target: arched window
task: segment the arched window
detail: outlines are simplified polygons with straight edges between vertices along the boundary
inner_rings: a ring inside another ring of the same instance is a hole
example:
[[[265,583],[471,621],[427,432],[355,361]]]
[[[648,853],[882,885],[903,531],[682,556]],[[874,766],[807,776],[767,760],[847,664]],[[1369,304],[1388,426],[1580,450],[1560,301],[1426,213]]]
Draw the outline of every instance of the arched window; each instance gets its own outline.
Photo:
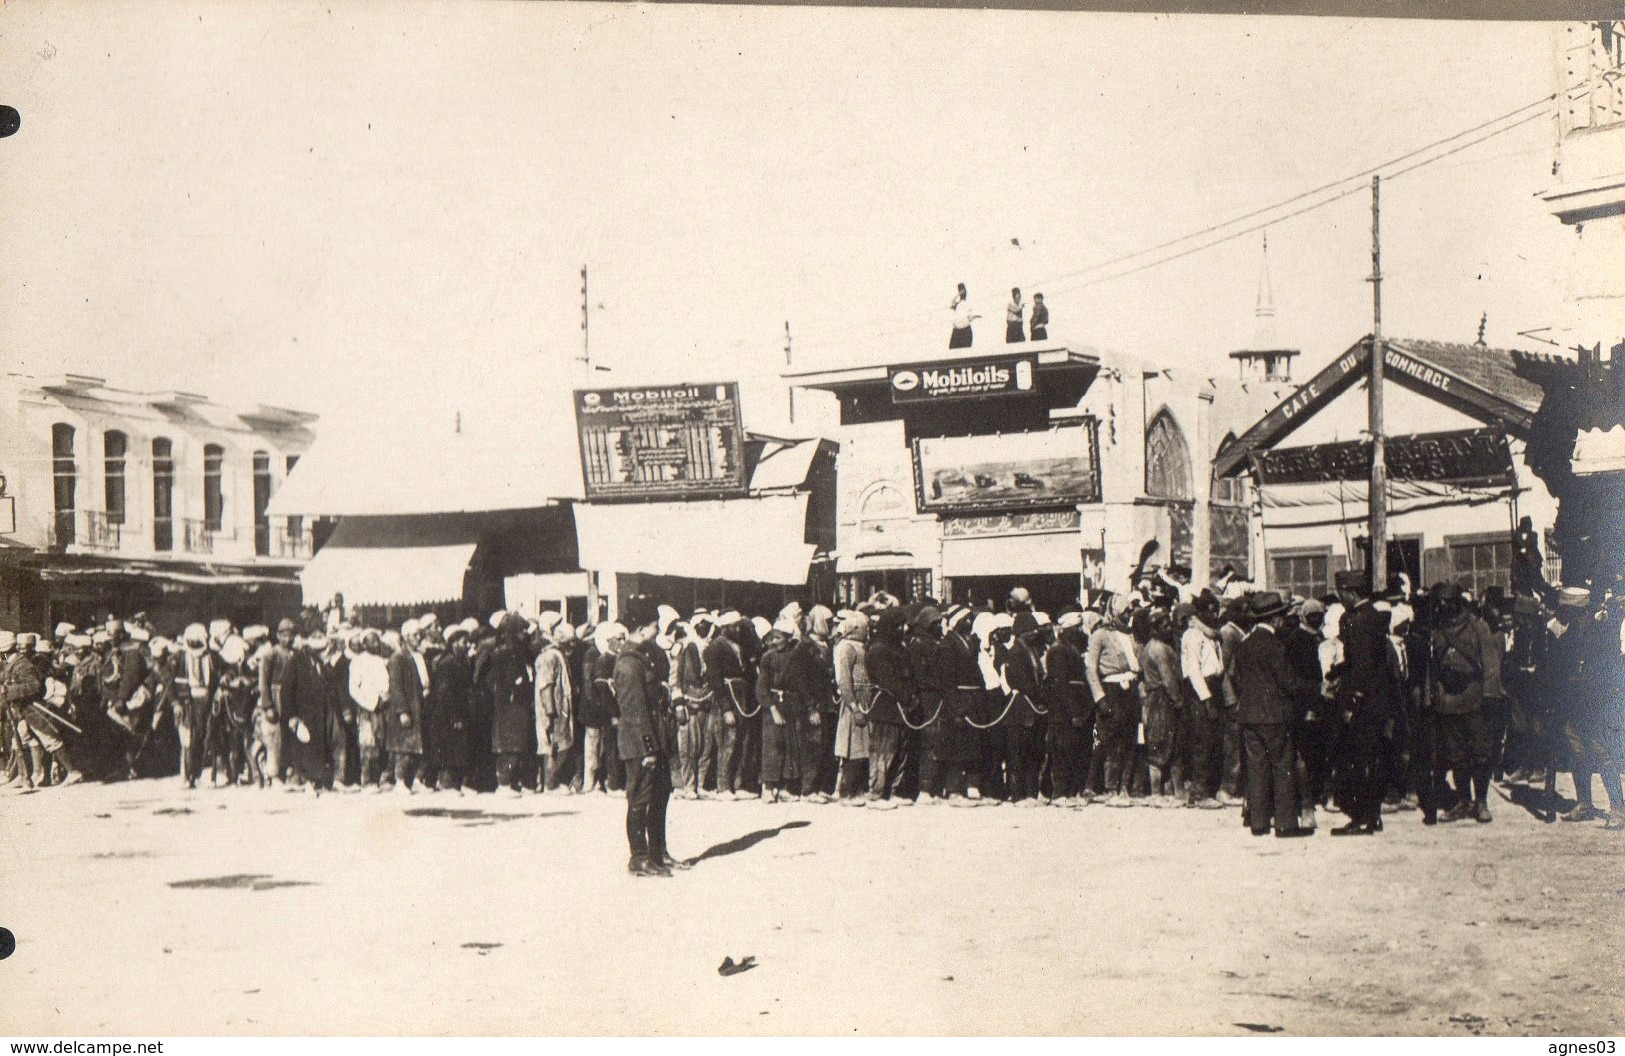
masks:
[[[173,490],[175,472],[172,441],[166,438],[159,437],[152,440],[153,506],[154,549],[158,551],[169,551],[173,549]]]
[[[1193,496],[1192,471],[1189,450],[1181,430],[1168,411],[1162,410],[1152,421],[1147,431],[1146,439],[1145,490],[1148,497],[1175,500],[1190,500]]]
[[[117,429],[104,432],[104,510],[108,525],[124,525],[126,518],[126,462],[128,447],[128,436]]]
[[[55,542],[59,545],[69,545],[75,541],[76,505],[76,464],[74,456],[75,428],[69,424],[57,423],[52,426],[52,452],[55,522],[54,530]]]
[[[204,525],[206,531],[217,532],[222,529],[224,500],[223,473],[224,449],[220,445],[209,444],[204,446]]]
[[[268,509],[272,488],[272,481],[270,465],[270,455],[264,451],[255,451],[252,457],[255,522],[255,554],[267,557],[270,553],[270,525]]]
[[[1217,505],[1242,506],[1247,502],[1244,479],[1240,474],[1224,477],[1215,473],[1211,479],[1211,502]],[[1236,442],[1234,433],[1228,433],[1219,445],[1215,455],[1222,453]]]

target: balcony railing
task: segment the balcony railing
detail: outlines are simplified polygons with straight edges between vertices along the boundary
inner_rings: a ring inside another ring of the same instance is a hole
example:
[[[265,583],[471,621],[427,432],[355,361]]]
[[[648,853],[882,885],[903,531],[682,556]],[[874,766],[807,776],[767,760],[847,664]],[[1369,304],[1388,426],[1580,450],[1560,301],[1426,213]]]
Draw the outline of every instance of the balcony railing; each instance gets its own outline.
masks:
[[[122,518],[114,518],[102,511],[76,510],[72,511],[57,511],[51,529],[50,546],[60,549],[73,546],[97,550],[117,550],[121,547],[123,525]]]
[[[311,532],[307,529],[287,529],[273,535],[274,553],[277,558],[307,560],[312,556],[313,548]]]
[[[205,520],[195,519],[182,519],[177,522],[181,529],[180,535],[183,550],[190,554],[210,555],[215,553],[217,543],[232,538],[233,534],[218,527],[212,527]]]

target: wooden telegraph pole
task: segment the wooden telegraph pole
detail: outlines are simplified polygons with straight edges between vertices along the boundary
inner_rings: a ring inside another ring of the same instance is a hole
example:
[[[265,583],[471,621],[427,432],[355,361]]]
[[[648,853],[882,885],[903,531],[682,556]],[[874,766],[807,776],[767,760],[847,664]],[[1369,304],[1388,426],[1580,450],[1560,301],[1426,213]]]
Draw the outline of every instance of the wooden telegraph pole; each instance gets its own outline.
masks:
[[[1369,568],[1372,588],[1376,593],[1384,590],[1387,584],[1386,521],[1386,476],[1384,422],[1384,351],[1382,335],[1382,321],[1380,245],[1380,176],[1372,176],[1372,263],[1373,311],[1372,345],[1369,360],[1368,427],[1372,440],[1372,461],[1370,469],[1368,504]]]

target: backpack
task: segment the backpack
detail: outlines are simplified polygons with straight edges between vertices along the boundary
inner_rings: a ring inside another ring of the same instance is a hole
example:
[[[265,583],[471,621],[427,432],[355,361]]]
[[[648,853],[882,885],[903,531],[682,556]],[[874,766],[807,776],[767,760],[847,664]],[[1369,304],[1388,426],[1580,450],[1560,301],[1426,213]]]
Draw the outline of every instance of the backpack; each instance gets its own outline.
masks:
[[[1449,634],[1443,634],[1444,646],[1438,653],[1435,660],[1435,666],[1440,684],[1447,693],[1454,695],[1466,691],[1483,673],[1478,663],[1465,651],[1456,642]]]

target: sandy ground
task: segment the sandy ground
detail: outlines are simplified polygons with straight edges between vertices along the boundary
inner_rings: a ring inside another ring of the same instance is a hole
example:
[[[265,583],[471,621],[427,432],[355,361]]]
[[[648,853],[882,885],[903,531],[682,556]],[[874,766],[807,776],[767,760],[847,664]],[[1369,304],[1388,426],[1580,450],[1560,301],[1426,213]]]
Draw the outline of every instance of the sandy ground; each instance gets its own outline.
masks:
[[[0,796],[0,922],[18,936],[16,954],[0,964],[0,1032],[12,1034],[1064,1034],[1619,1034],[1625,1031],[1625,837],[1593,825],[1545,824],[1503,799],[1494,824],[1421,825],[1418,813],[1391,814],[1383,836],[1357,839],[1317,837],[1289,841],[1248,837],[1236,811],[916,807],[888,812],[799,804],[673,802],[673,851],[705,859],[671,880],[634,879],[625,872],[622,800],[608,796],[482,797],[290,794],[242,789],[181,791],[171,779]],[[757,958],[758,968],[726,978],[716,972],[724,956]]]

